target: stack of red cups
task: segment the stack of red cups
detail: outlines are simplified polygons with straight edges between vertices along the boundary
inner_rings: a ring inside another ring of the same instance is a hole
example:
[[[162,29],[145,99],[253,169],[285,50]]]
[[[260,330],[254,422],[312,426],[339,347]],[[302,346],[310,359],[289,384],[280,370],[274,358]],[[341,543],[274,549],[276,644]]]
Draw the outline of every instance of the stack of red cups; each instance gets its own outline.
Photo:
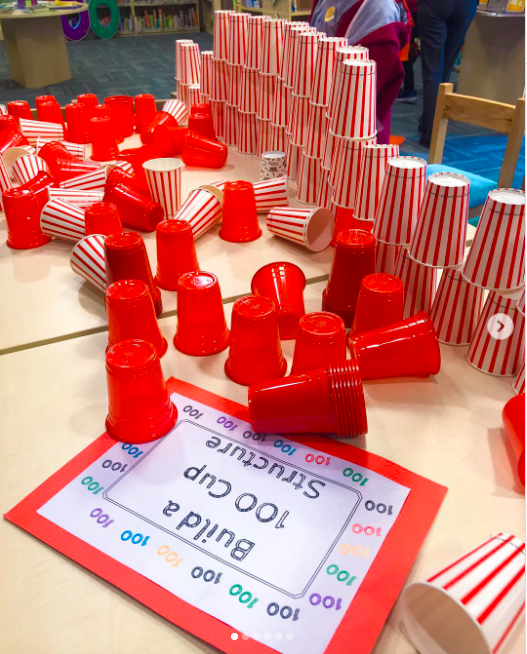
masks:
[[[259,63],[257,115],[257,155],[260,159],[263,153],[271,149],[271,122],[275,97],[277,80],[282,54],[284,35],[284,20],[268,20],[263,22],[263,38]]]

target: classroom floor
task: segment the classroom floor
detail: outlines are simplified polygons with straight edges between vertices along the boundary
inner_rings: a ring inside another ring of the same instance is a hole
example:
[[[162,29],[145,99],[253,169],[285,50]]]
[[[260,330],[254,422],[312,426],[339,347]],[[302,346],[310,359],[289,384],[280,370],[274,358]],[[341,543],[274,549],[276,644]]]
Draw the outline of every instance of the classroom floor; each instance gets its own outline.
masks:
[[[103,40],[90,38],[78,43],[67,43],[73,77],[70,81],[36,90],[24,89],[10,78],[9,66],[4,45],[0,41],[0,102],[18,99],[27,99],[34,107],[34,96],[50,93],[55,95],[61,104],[65,104],[80,93],[95,92],[101,97],[116,94],[152,93],[158,98],[168,98],[175,88],[174,75],[174,34]],[[506,137],[488,130],[460,123],[451,122],[445,146],[443,162],[497,180],[506,143]],[[415,72],[418,101],[413,105],[398,103],[394,105],[392,117],[392,133],[407,138],[401,150],[403,154],[412,154],[426,158],[428,150],[420,145],[417,123],[421,110],[421,73],[418,59]],[[185,37],[195,40],[203,50],[212,48],[212,36],[205,32],[189,34]],[[525,152],[523,148],[514,184],[517,188],[522,184],[525,167]]]

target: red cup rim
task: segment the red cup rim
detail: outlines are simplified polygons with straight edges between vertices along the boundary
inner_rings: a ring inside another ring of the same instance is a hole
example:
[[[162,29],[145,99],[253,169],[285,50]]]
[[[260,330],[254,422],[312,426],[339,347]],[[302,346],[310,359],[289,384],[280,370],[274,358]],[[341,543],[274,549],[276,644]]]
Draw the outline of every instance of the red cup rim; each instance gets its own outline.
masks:
[[[404,289],[403,281],[397,276],[386,273],[374,273],[364,277],[362,281],[362,287],[370,293],[374,293],[380,296],[379,299],[386,300],[391,296],[402,293]]]
[[[254,295],[250,295],[238,299],[233,306],[233,312],[245,322],[257,323],[277,316],[275,303],[269,298],[262,296]]]
[[[339,316],[333,313],[325,311],[320,311],[307,314],[299,319],[299,329],[309,340],[316,341],[325,340],[330,337],[334,337],[341,333],[345,334],[345,325],[343,319]]]
[[[105,247],[110,250],[122,252],[134,252],[143,249],[144,245],[144,242],[142,238],[138,233],[129,231],[131,232],[123,232],[110,235],[105,240]]]
[[[251,283],[251,292],[256,295],[255,287],[259,284],[260,278],[268,274],[272,275],[277,267],[281,267],[286,268],[291,275],[295,275],[302,285],[302,289],[305,289],[306,281],[305,275],[298,265],[288,262],[279,261],[267,264],[260,268],[253,276]]]
[[[119,280],[109,285],[106,291],[106,304],[112,304],[121,302],[131,306],[140,304],[146,300],[150,296],[147,284],[144,281],[136,279],[128,279],[124,280]]]
[[[177,237],[187,236],[192,234],[192,229],[189,222],[182,220],[172,219],[170,220],[165,220],[158,223],[156,227],[156,232],[161,233],[168,236]]]
[[[365,230],[355,229],[348,229],[340,232],[337,237],[337,245],[348,249],[359,250],[364,250],[373,248],[375,245],[375,238],[373,234]]]
[[[106,353],[106,367],[109,372],[113,373],[118,370],[120,374],[126,374],[136,376],[142,375],[148,373],[152,367],[158,363],[158,357],[154,345],[150,342],[138,339],[131,339],[113,345]],[[130,360],[130,352],[133,351],[133,360]]]
[[[194,292],[198,292],[202,294],[214,292],[219,288],[218,278],[212,273],[204,271],[191,271],[182,274],[179,278],[178,283],[178,290],[183,289]]]

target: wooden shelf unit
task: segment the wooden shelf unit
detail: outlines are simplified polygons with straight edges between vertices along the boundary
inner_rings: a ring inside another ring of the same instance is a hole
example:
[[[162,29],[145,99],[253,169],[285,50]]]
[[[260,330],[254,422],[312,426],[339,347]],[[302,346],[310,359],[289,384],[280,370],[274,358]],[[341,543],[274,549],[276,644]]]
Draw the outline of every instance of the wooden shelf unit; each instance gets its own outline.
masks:
[[[126,11],[130,11],[129,15],[133,21],[133,30],[119,30],[117,34],[124,37],[133,36],[139,36],[155,34],[176,34],[194,32],[200,31],[201,27],[200,12],[198,0],[181,2],[158,2],[152,3],[130,0],[130,4],[118,4],[120,13],[124,16]],[[174,14],[181,9],[184,10],[192,9],[196,12],[197,20],[197,26],[188,28],[168,27],[163,26],[161,29],[142,29],[138,24],[138,19],[141,18],[145,10],[153,9],[156,11],[161,8],[166,15],[166,9],[175,8]]]
[[[296,0],[297,12],[291,11],[291,0],[276,0],[274,3],[269,0],[261,0],[261,7],[248,7],[242,6],[242,11],[253,13],[264,14],[279,18],[290,20],[298,20],[308,19],[311,13],[312,0]]]

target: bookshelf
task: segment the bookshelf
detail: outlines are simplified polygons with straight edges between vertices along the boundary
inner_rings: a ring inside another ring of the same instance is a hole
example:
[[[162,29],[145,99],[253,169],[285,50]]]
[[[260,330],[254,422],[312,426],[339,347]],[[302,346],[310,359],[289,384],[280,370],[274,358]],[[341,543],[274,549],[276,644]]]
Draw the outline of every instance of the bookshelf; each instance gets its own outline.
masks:
[[[120,15],[120,24],[118,32],[118,36],[135,36],[157,34],[195,32],[200,30],[200,23],[198,1],[186,0],[169,0],[165,2],[157,0],[151,2],[139,0],[118,0]]]
[[[263,0],[259,0],[260,7],[250,6],[244,6],[245,0],[241,0],[242,5],[241,9],[246,12],[269,15],[275,17],[290,20],[308,20],[311,12],[313,0],[295,0],[296,11],[292,11],[292,0]]]

